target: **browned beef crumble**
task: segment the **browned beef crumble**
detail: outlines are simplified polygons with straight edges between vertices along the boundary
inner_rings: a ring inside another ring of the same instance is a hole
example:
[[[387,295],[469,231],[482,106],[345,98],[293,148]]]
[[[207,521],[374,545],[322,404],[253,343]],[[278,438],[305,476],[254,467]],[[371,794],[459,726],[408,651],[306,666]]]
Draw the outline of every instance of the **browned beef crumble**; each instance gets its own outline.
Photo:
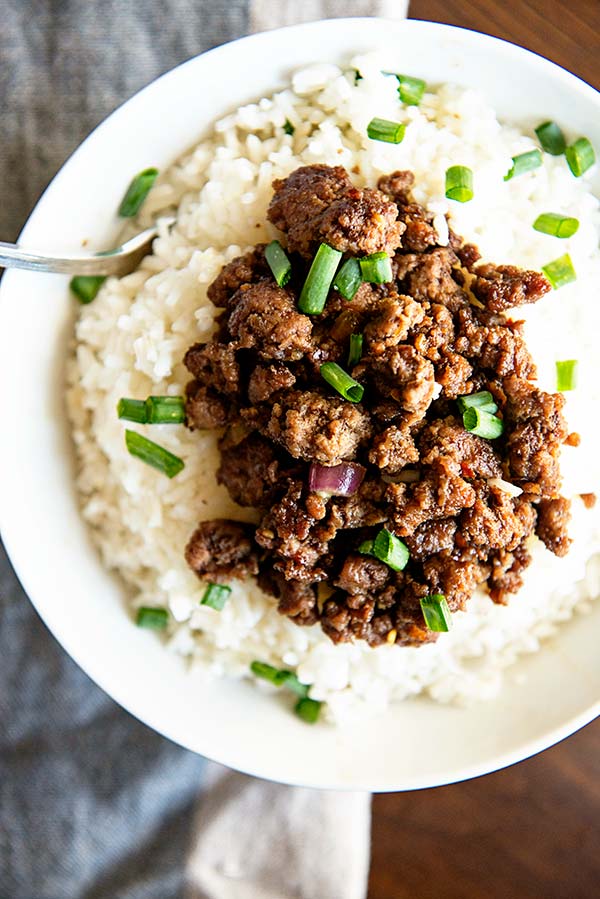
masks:
[[[362,638],[371,643],[421,644],[436,639],[423,620],[420,598],[442,592],[452,610],[463,609],[478,584],[485,584],[495,602],[502,603],[521,586],[521,573],[529,563],[528,540],[534,532],[557,556],[568,551],[569,502],[560,496],[559,450],[569,437],[562,413],[563,397],[535,388],[535,367],[522,336],[521,324],[504,316],[505,309],[536,301],[551,288],[544,276],[507,265],[478,264],[480,252],[451,231],[448,246],[440,246],[431,214],[413,201],[411,172],[395,172],[379,180],[378,189],[355,189],[344,168],[316,165],[302,168],[275,184],[268,219],[283,231],[294,274],[289,285],[278,288],[266,262],[263,244],[225,266],[208,291],[211,301],[223,310],[217,333],[208,344],[191,346],[184,361],[193,377],[187,387],[187,415],[190,428],[221,428],[219,480],[238,504],[256,508],[261,519],[257,526],[222,520],[201,523],[189,541],[185,558],[200,578],[210,580],[257,575],[260,586],[277,599],[279,611],[303,626],[319,622],[334,642]],[[322,241],[352,257],[383,251],[392,256],[393,282],[381,285],[363,283],[350,303],[332,289],[322,315],[308,317],[297,310],[298,297],[314,253]],[[456,398],[480,390],[491,391],[505,425],[503,435],[492,442],[465,431]],[[359,462],[367,472],[355,495],[325,497],[308,490],[309,463],[332,464]],[[361,404],[347,402],[323,381],[318,368],[327,360],[346,366],[350,334],[363,333],[363,356],[350,373],[366,388]],[[399,573],[357,549],[384,526],[405,542],[411,554],[407,567]],[[500,488],[506,479],[523,491],[516,499]]]

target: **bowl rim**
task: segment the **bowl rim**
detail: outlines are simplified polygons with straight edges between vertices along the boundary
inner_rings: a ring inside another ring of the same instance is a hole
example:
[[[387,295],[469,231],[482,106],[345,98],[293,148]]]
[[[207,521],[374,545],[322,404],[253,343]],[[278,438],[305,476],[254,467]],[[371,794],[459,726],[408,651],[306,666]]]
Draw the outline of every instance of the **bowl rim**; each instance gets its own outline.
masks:
[[[375,17],[349,17],[342,19],[330,19],[301,24],[245,36],[210,49],[177,65],[143,87],[121,104],[93,129],[61,166],[36,203],[23,228],[18,240],[26,245],[38,213],[48,193],[59,189],[62,173],[86,146],[94,142],[97,133],[107,127],[144,93],[151,91],[159,82],[163,84],[178,71],[195,65],[198,59],[213,56],[235,45],[270,41],[283,32],[301,35],[314,29],[337,27],[341,23],[353,23],[353,27],[361,28],[366,21],[372,22]],[[461,781],[499,770],[531,756],[562,740],[600,715],[600,699],[541,736],[495,758],[492,766],[488,761],[469,765],[463,769],[454,769],[446,779],[439,777],[434,784],[424,782],[410,787],[391,785],[374,789],[366,783],[356,785],[334,784],[330,786],[300,778],[286,781],[293,784],[312,787],[354,790],[360,789],[384,792],[402,789],[419,789]],[[198,753],[196,747],[185,742],[180,735],[175,735],[136,711],[134,702],[128,699],[125,691],[120,695],[112,688],[107,688],[97,665],[82,657],[77,647],[58,633],[48,621],[52,616],[35,590],[29,591],[29,570],[17,547],[16,529],[13,535],[11,515],[0,503],[0,527],[9,559],[33,606],[57,641],[93,681],[127,711],[164,736]],[[406,29],[459,35],[462,41],[499,47],[518,56],[526,55],[535,59],[536,64],[553,77],[560,79],[577,92],[582,93],[600,107],[600,93],[582,79],[542,56],[511,42],[476,31],[424,20],[408,19],[403,21],[394,20],[395,28],[400,24]],[[0,298],[20,275],[17,271],[6,272],[0,283]],[[236,761],[235,769],[269,780],[269,774]],[[7,474],[0,471],[0,486]]]

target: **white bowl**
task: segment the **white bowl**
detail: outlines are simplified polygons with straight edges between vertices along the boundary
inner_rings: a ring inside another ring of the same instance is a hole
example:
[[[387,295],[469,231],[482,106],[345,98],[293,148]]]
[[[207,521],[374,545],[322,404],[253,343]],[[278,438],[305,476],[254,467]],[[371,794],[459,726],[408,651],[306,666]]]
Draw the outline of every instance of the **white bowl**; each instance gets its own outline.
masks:
[[[444,707],[422,699],[401,704],[366,726],[312,728],[297,720],[282,703],[244,683],[226,682],[200,686],[151,634],[135,628],[125,610],[121,584],[103,570],[79,512],[73,481],[74,466],[63,397],[63,366],[76,305],[68,293],[67,278],[10,271],[3,278],[0,293],[0,369],[4,386],[0,451],[0,520],[6,545],[18,575],[42,618],[70,655],[113,698],[145,723],[182,745],[232,767],[277,781],[322,787],[385,791],[429,787],[479,775],[511,764],[553,744],[594,718],[600,710],[600,655],[597,646],[600,604],[590,616],[577,616],[537,653],[516,663],[497,699],[466,708]],[[526,126],[550,118],[600,144],[600,95],[564,70],[515,46],[475,33],[426,22],[349,19],[314,23],[249,37],[201,55],[155,81],[114,113],[78,149],[43,195],[20,238],[23,246],[77,251],[86,237],[88,249],[110,246],[119,227],[114,213],[132,173],[152,164],[164,168],[198,139],[214,118],[281,85],[294,68],[315,61],[335,61],[395,40],[403,69],[434,83],[449,80],[483,89],[502,116]]]

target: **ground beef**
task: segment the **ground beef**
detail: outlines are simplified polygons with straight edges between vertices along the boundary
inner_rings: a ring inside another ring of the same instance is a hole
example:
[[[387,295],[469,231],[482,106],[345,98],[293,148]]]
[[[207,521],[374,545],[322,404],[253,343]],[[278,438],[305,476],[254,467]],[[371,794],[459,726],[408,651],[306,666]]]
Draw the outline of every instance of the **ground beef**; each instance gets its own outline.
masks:
[[[260,508],[268,508],[280,491],[280,481],[284,467],[280,464],[273,445],[254,432],[238,442],[233,443],[225,437],[220,442],[220,464],[217,474],[217,482],[226,486],[231,497],[238,505]]]
[[[258,364],[251,373],[248,384],[248,396],[250,403],[254,405],[270,400],[280,391],[293,386],[296,380],[295,376],[284,364],[276,363],[268,366]]]
[[[388,176],[382,176],[378,182],[378,189],[388,195],[398,205],[398,219],[405,227],[402,237],[402,249],[420,253],[431,247],[436,246],[439,240],[437,232],[433,226],[434,215],[415,202],[412,196],[412,187],[414,183],[414,175],[408,171],[397,171]]]
[[[294,300],[285,290],[274,284],[260,282],[240,289],[231,300],[233,307],[228,323],[229,332],[236,342],[239,348],[254,349],[263,360],[298,361],[311,349],[312,324],[310,318],[297,312]]]
[[[536,533],[549,550],[559,556],[563,556],[567,553],[572,542],[568,536],[568,525],[571,517],[570,502],[562,496],[554,499],[544,499],[539,502],[536,529]]]
[[[265,433],[274,441],[284,447],[291,456],[330,465],[354,458],[360,445],[364,443],[371,433],[369,417],[364,410],[337,397],[324,395],[315,391],[285,392],[274,405]]]
[[[525,271],[510,265],[493,266],[495,265],[479,265],[475,270],[476,277],[472,287],[473,292],[478,299],[482,301],[487,309],[493,312],[501,312],[514,307],[537,302],[546,293],[551,290],[551,285],[545,276],[535,271]]]
[[[397,403],[405,413],[404,418],[408,421],[418,420],[423,417],[433,398],[435,382],[433,365],[425,359],[410,345],[402,345],[389,348],[383,353],[374,357],[367,357],[356,368],[354,374],[359,380],[364,377],[372,381],[379,394],[384,397],[389,397]]]
[[[257,551],[253,536],[254,528],[250,525],[224,519],[201,522],[192,535],[185,549],[185,557],[189,566],[199,577],[218,582],[225,580],[231,577],[244,578],[258,573]]]
[[[213,340],[192,346],[183,360],[193,378],[185,389],[188,427],[220,429],[218,480],[237,504],[256,509],[258,525],[219,520],[199,524],[186,549],[187,562],[204,581],[256,575],[262,588],[276,599],[279,611],[301,626],[319,623],[334,642],[362,639],[372,644],[420,645],[438,638],[425,624],[420,600],[427,595],[443,593],[451,610],[464,609],[477,585],[484,585],[495,602],[503,603],[520,587],[535,534],[557,556],[568,551],[569,504],[560,494],[559,451],[568,437],[561,395],[544,393],[531,384],[536,370],[523,338],[522,325],[505,317],[505,309],[539,300],[550,288],[544,276],[507,265],[478,264],[479,252],[450,229],[448,246],[439,246],[432,214],[414,201],[412,173],[398,171],[379,179],[377,190],[356,188],[343,168],[319,165],[303,167],[277,183],[268,214],[292,262],[292,279],[283,289],[274,282],[261,245],[225,266],[207,293],[223,311]],[[391,257],[393,280],[385,284],[362,283],[351,302],[331,288],[322,314],[309,317],[298,311],[298,299],[315,251],[325,241],[348,257],[386,251]],[[501,437],[489,441],[465,430],[456,398],[482,390],[491,392],[504,427]],[[310,464],[331,465],[357,462],[366,472],[362,484],[352,496],[331,496],[309,491]],[[320,376],[324,361],[346,368],[351,334],[363,335],[361,355],[349,373],[365,388],[360,404],[346,400]],[[406,543],[410,561],[398,572],[373,555],[373,541],[383,527]],[[502,488],[504,480],[522,489],[516,497]]]
[[[285,179],[273,182],[275,193],[268,210],[268,219],[286,233],[288,250],[310,258],[322,242],[340,251],[354,255],[367,255],[382,251],[392,253],[400,245],[403,228],[398,219],[398,208],[379,190],[355,188],[344,168],[314,165],[298,169]]]
[[[207,293],[208,297],[215,306],[227,308],[231,299],[242,285],[251,284],[270,276],[270,271],[264,255],[265,244],[259,244],[251,251],[225,265],[220,273],[209,287]]]
[[[468,306],[468,295],[455,278],[455,273],[459,260],[454,251],[449,247],[439,247],[425,253],[416,253],[396,254],[395,260],[396,276],[403,292],[424,304],[431,303],[439,303],[453,312]]]
[[[225,398],[218,395],[212,390],[196,381],[190,381],[186,388],[186,413],[187,423],[190,428],[203,429],[223,428],[227,423],[232,410],[231,404]]]
[[[204,385],[209,385],[211,389],[217,393],[232,396],[239,391],[240,370],[235,351],[236,347],[231,344],[224,344],[214,341],[207,344],[195,344],[187,351],[183,362],[195,379]]]
[[[512,480],[532,497],[554,499],[559,495],[560,485],[559,455],[561,445],[567,437],[568,432],[562,412],[565,398],[560,394],[549,394],[541,391],[525,380],[512,375],[504,380],[503,385],[506,396],[505,417],[508,427],[508,433],[506,441],[508,466]]]
[[[403,428],[395,426],[390,426],[373,438],[368,458],[371,463],[391,475],[400,473],[408,464],[419,460],[419,453],[408,428]]]

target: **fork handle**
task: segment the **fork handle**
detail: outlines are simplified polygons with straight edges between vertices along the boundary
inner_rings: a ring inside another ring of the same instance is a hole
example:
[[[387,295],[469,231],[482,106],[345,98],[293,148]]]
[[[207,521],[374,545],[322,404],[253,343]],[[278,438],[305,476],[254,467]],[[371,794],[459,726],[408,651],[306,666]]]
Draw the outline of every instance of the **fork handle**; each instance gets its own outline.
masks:
[[[68,274],[91,275],[99,275],[112,273],[106,269],[112,269],[110,258],[100,256],[60,257],[42,253],[35,253],[24,249],[15,244],[0,241],[0,268],[18,268],[31,271]]]

